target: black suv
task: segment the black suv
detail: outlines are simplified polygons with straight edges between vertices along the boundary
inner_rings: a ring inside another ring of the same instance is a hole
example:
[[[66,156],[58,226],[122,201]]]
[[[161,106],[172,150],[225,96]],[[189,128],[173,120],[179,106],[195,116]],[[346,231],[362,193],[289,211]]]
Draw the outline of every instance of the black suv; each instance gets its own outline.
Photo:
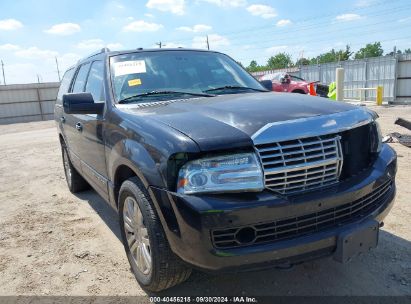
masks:
[[[193,267],[208,271],[230,271],[278,266],[284,267],[323,256],[333,256],[337,261],[346,262],[359,253],[365,252],[377,245],[379,227],[392,206],[395,193],[396,153],[382,141],[375,113],[363,108],[311,96],[270,92],[227,55],[212,51],[177,49],[136,50],[116,52],[104,50],[84,59],[65,73],[56,101],[55,114],[68,186],[73,193],[92,187],[118,212],[124,246],[133,271],[139,283],[148,290],[157,291],[168,288],[187,279]]]

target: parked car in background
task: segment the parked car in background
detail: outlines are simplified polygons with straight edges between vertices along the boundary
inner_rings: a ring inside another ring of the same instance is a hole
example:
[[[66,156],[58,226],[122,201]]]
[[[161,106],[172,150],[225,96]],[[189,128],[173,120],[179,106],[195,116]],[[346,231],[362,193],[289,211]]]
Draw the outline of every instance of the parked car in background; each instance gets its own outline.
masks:
[[[328,90],[328,86],[320,84],[319,82],[309,82],[302,78],[290,74],[288,73],[278,72],[264,75],[259,78],[260,81],[267,80],[271,80],[273,85],[273,91],[280,92],[284,92],[304,94],[309,94],[309,87],[311,83],[314,84],[316,94],[322,97],[327,97]]]

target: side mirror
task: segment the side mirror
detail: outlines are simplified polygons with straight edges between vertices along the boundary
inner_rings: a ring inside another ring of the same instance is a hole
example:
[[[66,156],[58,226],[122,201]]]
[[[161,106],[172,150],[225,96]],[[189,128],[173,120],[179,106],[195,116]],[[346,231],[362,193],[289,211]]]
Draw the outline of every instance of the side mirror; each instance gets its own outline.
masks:
[[[62,99],[63,101],[64,112],[68,114],[102,114],[104,110],[104,103],[95,103],[93,97],[90,93],[67,93],[69,94],[64,94]]]
[[[273,89],[272,81],[270,80],[263,80],[259,82],[261,83],[260,84],[265,88],[270,91],[274,90]]]

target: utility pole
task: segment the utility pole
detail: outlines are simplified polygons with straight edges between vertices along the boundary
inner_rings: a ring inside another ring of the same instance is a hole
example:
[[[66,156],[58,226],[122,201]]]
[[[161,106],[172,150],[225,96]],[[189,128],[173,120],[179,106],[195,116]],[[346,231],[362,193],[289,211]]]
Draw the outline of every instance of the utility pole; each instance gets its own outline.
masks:
[[[209,43],[208,35],[206,35],[206,37],[207,49],[210,50]]]
[[[38,73],[37,75],[37,80],[39,84],[40,82],[40,77]]]
[[[1,59],[2,72],[3,78],[3,82],[5,86],[6,84],[5,73],[4,68],[4,64],[2,60]]]
[[[56,65],[58,76],[59,81],[61,81],[60,72],[57,58],[56,56],[55,59]]]
[[[159,46],[159,48],[163,48],[161,47],[166,45],[162,44],[161,40],[160,42],[159,42],[155,44]]]

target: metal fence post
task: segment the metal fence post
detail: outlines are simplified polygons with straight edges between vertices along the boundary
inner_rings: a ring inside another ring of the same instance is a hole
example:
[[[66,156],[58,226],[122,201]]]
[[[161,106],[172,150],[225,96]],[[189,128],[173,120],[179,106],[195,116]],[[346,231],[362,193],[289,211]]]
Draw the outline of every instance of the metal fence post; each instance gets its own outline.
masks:
[[[336,71],[336,100],[339,101],[343,101],[344,99],[344,68],[337,68]]]
[[[376,101],[377,105],[381,106],[383,101],[383,86],[378,86],[376,92]]]
[[[42,121],[44,121],[44,115],[41,103],[40,90],[39,88],[36,88],[37,95],[39,107],[41,118]]]

